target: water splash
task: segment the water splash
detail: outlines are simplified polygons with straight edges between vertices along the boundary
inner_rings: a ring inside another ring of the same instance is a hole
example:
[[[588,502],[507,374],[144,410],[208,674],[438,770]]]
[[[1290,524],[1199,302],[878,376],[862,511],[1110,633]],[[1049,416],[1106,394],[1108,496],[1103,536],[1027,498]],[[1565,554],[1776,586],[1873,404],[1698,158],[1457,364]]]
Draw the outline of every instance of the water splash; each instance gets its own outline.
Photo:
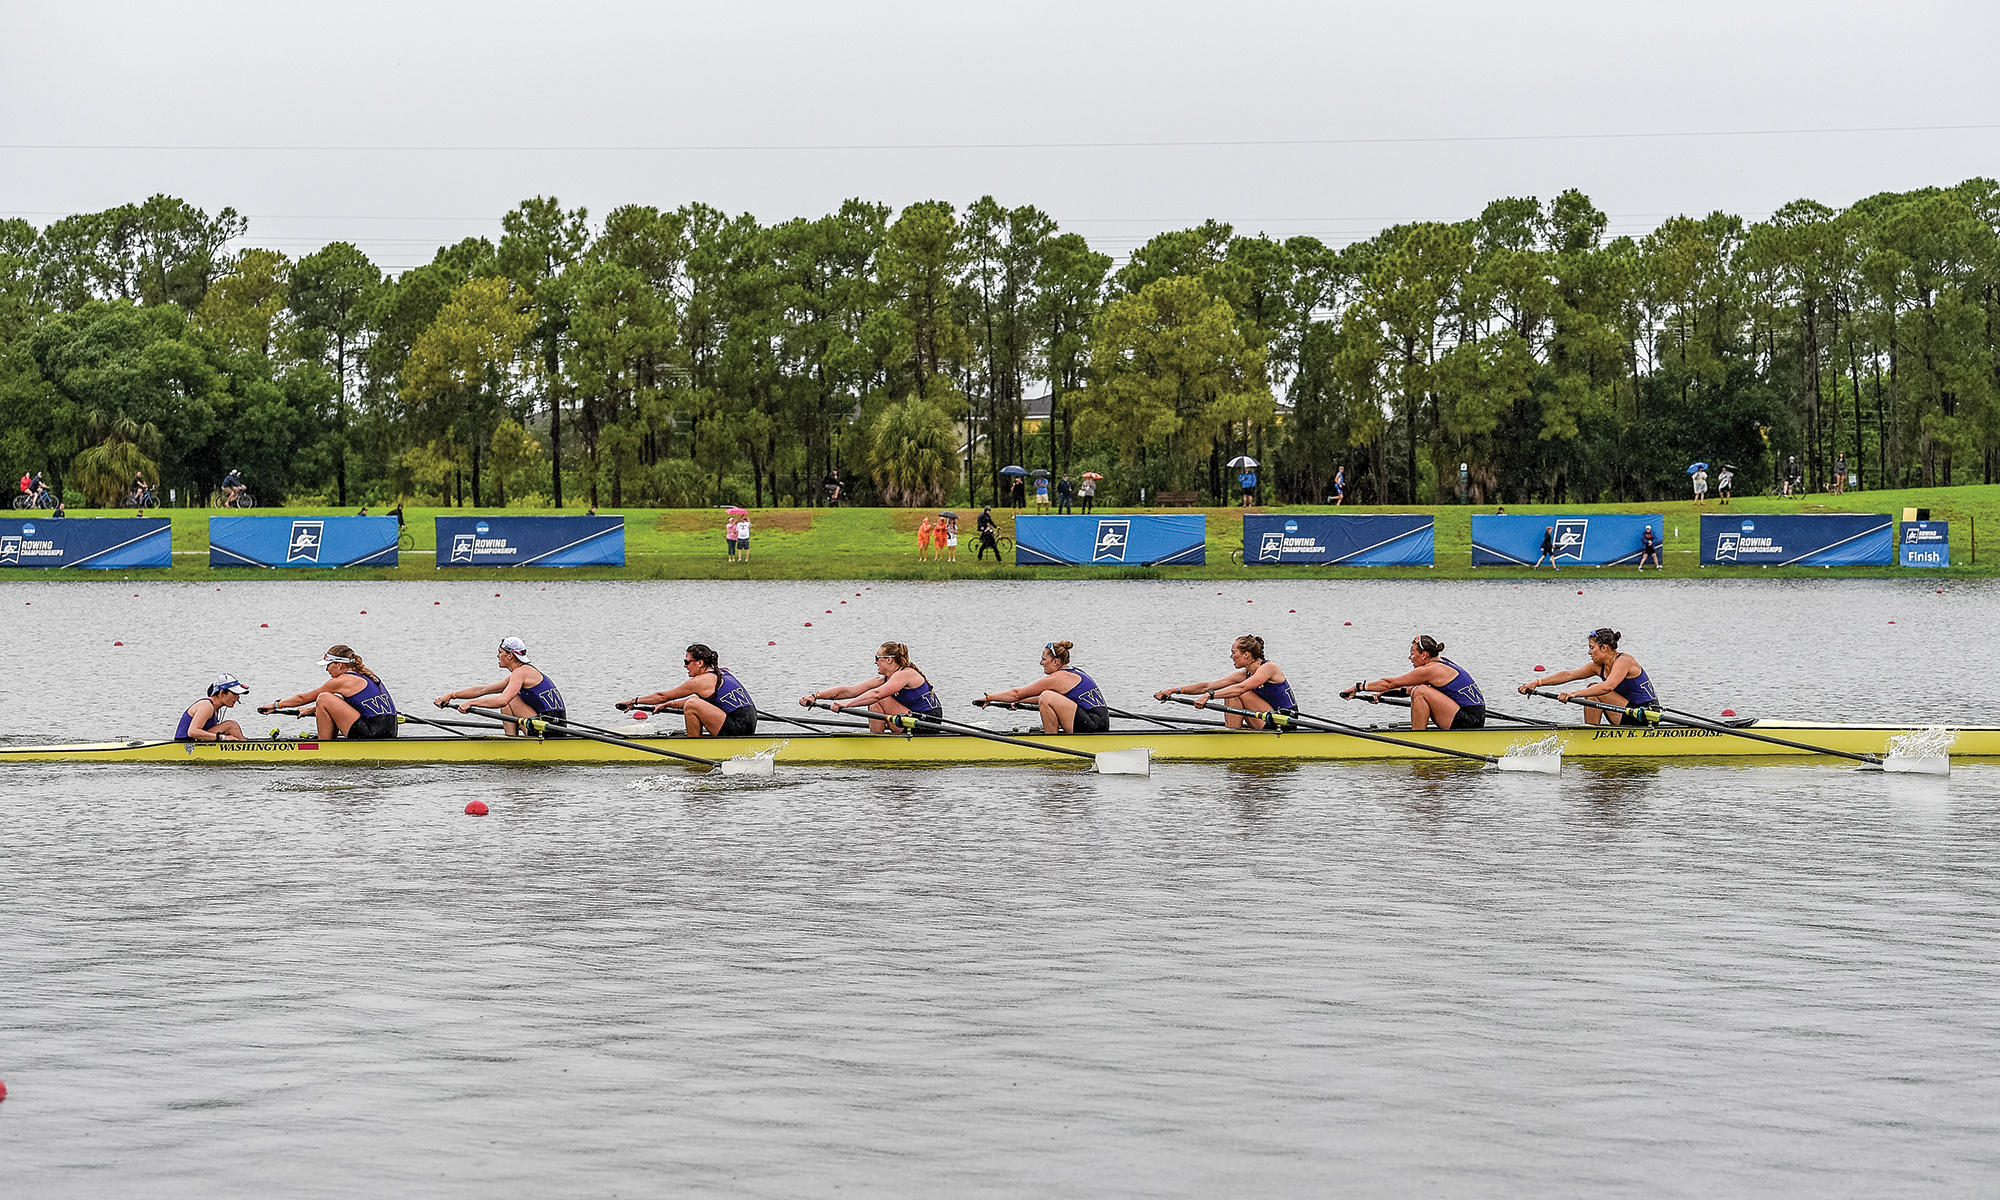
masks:
[[[1891,758],[1916,758],[1933,759],[1947,756],[1958,735],[1958,731],[1947,727],[1931,726],[1897,735],[1891,739],[1887,756]]]
[[[1536,740],[1516,743],[1510,746],[1504,751],[1504,755],[1510,757],[1539,757],[1560,756],[1562,752],[1562,741],[1558,734],[1551,732]]]

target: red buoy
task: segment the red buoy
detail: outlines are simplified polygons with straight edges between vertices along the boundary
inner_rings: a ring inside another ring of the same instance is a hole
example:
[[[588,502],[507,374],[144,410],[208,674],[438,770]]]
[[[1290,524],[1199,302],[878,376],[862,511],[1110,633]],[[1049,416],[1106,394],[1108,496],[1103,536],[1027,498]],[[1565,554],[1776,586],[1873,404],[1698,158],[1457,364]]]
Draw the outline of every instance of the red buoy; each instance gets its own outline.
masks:
[[[0,1081],[0,1101],[4,1101],[7,1095],[7,1090],[4,1081]]]
[[[121,647],[125,644],[121,641],[114,641],[114,646]]]
[[[1542,664],[1538,664],[1532,669],[1537,673],[1541,673],[1546,671],[1546,667]]]
[[[777,644],[774,639],[767,642],[767,646],[774,646]]]
[[[634,709],[631,714],[632,719],[637,720],[645,720],[649,718],[649,713],[642,709]]]
[[[360,610],[360,615],[367,615],[367,610]]]
[[[1734,709],[1730,708],[1724,708],[1720,714],[1724,717],[1734,717],[1737,715]]]
[[[268,623],[261,623],[259,628],[269,628]]]
[[[442,603],[438,601],[434,601],[434,606],[438,606]]]
[[[473,800],[467,804],[464,811],[466,815],[477,816],[485,816],[489,813],[488,805],[482,800]]]
[[[1296,613],[1297,609],[1291,609],[1287,611],[1291,613]]]
[[[1347,621],[1343,623],[1346,626],[1351,626],[1353,622]]]
[[[803,626],[808,628],[812,627],[812,622],[805,622]]]
[[[846,604],[846,600],[844,599],[839,602],[839,603],[844,604],[842,605]]]

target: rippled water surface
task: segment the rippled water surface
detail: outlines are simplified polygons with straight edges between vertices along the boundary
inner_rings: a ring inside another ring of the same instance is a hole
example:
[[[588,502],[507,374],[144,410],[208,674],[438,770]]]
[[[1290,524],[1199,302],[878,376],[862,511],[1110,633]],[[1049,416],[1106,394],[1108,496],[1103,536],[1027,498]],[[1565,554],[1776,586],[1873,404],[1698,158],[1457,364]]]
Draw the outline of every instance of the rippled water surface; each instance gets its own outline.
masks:
[[[1568,764],[1558,780],[1421,764],[1157,765],[1151,779],[1099,777],[1062,766],[883,771],[790,769],[773,782],[711,781],[670,769],[13,767],[0,790],[0,1155],[9,1194],[36,1196],[737,1195],[1924,1195],[1991,1192],[2000,1176],[1999,764],[1959,763],[1950,779],[1855,774],[1832,762],[1675,764]],[[7,631],[0,728],[15,743],[161,733],[215,671],[238,671],[262,700],[303,687],[327,643],[354,644],[406,702],[495,675],[491,645],[519,633],[581,712],[675,677],[686,642],[715,644],[766,706],[863,674],[876,640],[908,640],[951,704],[1031,677],[1040,643],[1064,637],[1117,700],[1221,672],[1229,635],[1259,631],[1315,709],[1353,678],[1391,671],[1417,627],[1440,636],[1495,697],[1536,665],[1576,665],[1584,628],[1616,624],[1670,698],[1702,711],[1963,721],[1966,696],[1992,721],[1995,590],[1896,582],[1637,582],[1565,575],[1561,584],[506,584],[0,584]]]

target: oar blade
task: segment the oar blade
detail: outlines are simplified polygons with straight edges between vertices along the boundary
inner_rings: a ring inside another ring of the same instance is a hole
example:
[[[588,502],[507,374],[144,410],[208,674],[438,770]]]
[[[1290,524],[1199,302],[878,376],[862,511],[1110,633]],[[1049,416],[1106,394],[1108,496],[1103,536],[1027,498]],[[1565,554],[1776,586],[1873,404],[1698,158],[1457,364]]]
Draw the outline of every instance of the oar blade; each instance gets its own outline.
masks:
[[[727,776],[770,778],[775,776],[775,757],[766,754],[737,757],[724,760],[716,770],[720,774]]]
[[[1150,748],[1141,747],[1132,749],[1099,752],[1095,754],[1095,770],[1100,774],[1150,776]]]
[[[1892,754],[1882,760],[1881,770],[1890,773],[1924,774],[1942,776],[1948,776],[1950,772],[1948,757],[1900,757]]]

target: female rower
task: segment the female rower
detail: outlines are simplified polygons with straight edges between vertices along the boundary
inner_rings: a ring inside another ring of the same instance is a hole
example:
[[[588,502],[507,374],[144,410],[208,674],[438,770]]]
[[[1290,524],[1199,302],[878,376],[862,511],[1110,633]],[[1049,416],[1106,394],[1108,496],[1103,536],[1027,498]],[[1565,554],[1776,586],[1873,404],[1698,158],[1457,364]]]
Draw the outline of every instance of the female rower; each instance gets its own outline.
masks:
[[[1264,640],[1254,635],[1243,635],[1232,643],[1230,655],[1236,669],[1222,678],[1156,692],[1155,699],[1164,700],[1173,695],[1196,695],[1204,705],[1211,699],[1231,701],[1233,707],[1263,712],[1297,713],[1296,701],[1282,668],[1264,658]],[[1230,712],[1225,719],[1228,727],[1259,729],[1265,728],[1263,717],[1246,717]]]
[[[801,698],[800,706],[811,707],[815,701],[830,701],[835,712],[848,708],[865,708],[871,713],[870,727],[873,732],[885,732],[889,725],[879,717],[907,714],[934,721],[942,717],[942,704],[924,673],[912,663],[907,645],[899,642],[884,642],[874,660],[876,675],[862,682],[813,692]]]
[[[1482,694],[1472,676],[1443,656],[1444,644],[1427,635],[1420,635],[1412,641],[1409,656],[1412,669],[1399,676],[1360,682],[1340,694],[1348,700],[1364,692],[1373,703],[1384,692],[1407,691],[1410,699],[1411,729],[1421,731],[1432,725],[1442,729],[1477,729],[1485,725],[1486,705]]]
[[[1070,664],[1071,641],[1047,643],[1039,659],[1044,676],[1028,685],[986,694],[980,704],[1006,704],[1033,699],[1040,709],[1044,733],[1100,733],[1109,731],[1109,711],[1100,689],[1086,672]]]
[[[496,684],[470,686],[449,692],[436,698],[434,704],[441,708],[457,700],[460,713],[473,707],[497,709],[513,717],[525,719],[566,719],[565,702],[555,682],[531,663],[525,643],[519,637],[507,637],[500,642],[496,655],[499,666],[509,673]],[[509,721],[504,723],[506,735],[518,734],[519,725]]]
[[[640,705],[662,707],[678,711],[684,716],[687,737],[711,736],[730,737],[754,735],[757,723],[757,708],[746,687],[729,672],[720,668],[718,652],[700,643],[688,646],[683,659],[689,679],[673,688],[633,698],[615,705],[621,712]]]
[[[271,714],[281,708],[301,707],[298,716],[313,715],[320,740],[330,740],[338,734],[353,740],[395,739],[398,731],[397,711],[394,701],[377,676],[367,668],[361,657],[346,645],[334,645],[326,652],[321,661],[329,679],[313,688],[258,708],[259,713]]]
[[[222,713],[234,705],[249,690],[232,675],[221,675],[207,690],[205,697],[195,701],[185,709],[174,736],[175,741],[242,741],[244,737],[238,721],[222,719]]]
[[[1586,645],[1590,663],[1584,667],[1548,674],[1519,686],[1518,691],[1528,694],[1541,687],[1597,677],[1599,681],[1577,690],[1559,693],[1557,698],[1564,702],[1579,698],[1592,698],[1631,706],[1654,707],[1660,703],[1657,693],[1646,672],[1633,656],[1618,650],[1621,633],[1607,627],[1588,633]],[[1607,715],[1612,724],[1621,724],[1625,714],[1586,707],[1584,714],[1587,723],[1599,724]]]

